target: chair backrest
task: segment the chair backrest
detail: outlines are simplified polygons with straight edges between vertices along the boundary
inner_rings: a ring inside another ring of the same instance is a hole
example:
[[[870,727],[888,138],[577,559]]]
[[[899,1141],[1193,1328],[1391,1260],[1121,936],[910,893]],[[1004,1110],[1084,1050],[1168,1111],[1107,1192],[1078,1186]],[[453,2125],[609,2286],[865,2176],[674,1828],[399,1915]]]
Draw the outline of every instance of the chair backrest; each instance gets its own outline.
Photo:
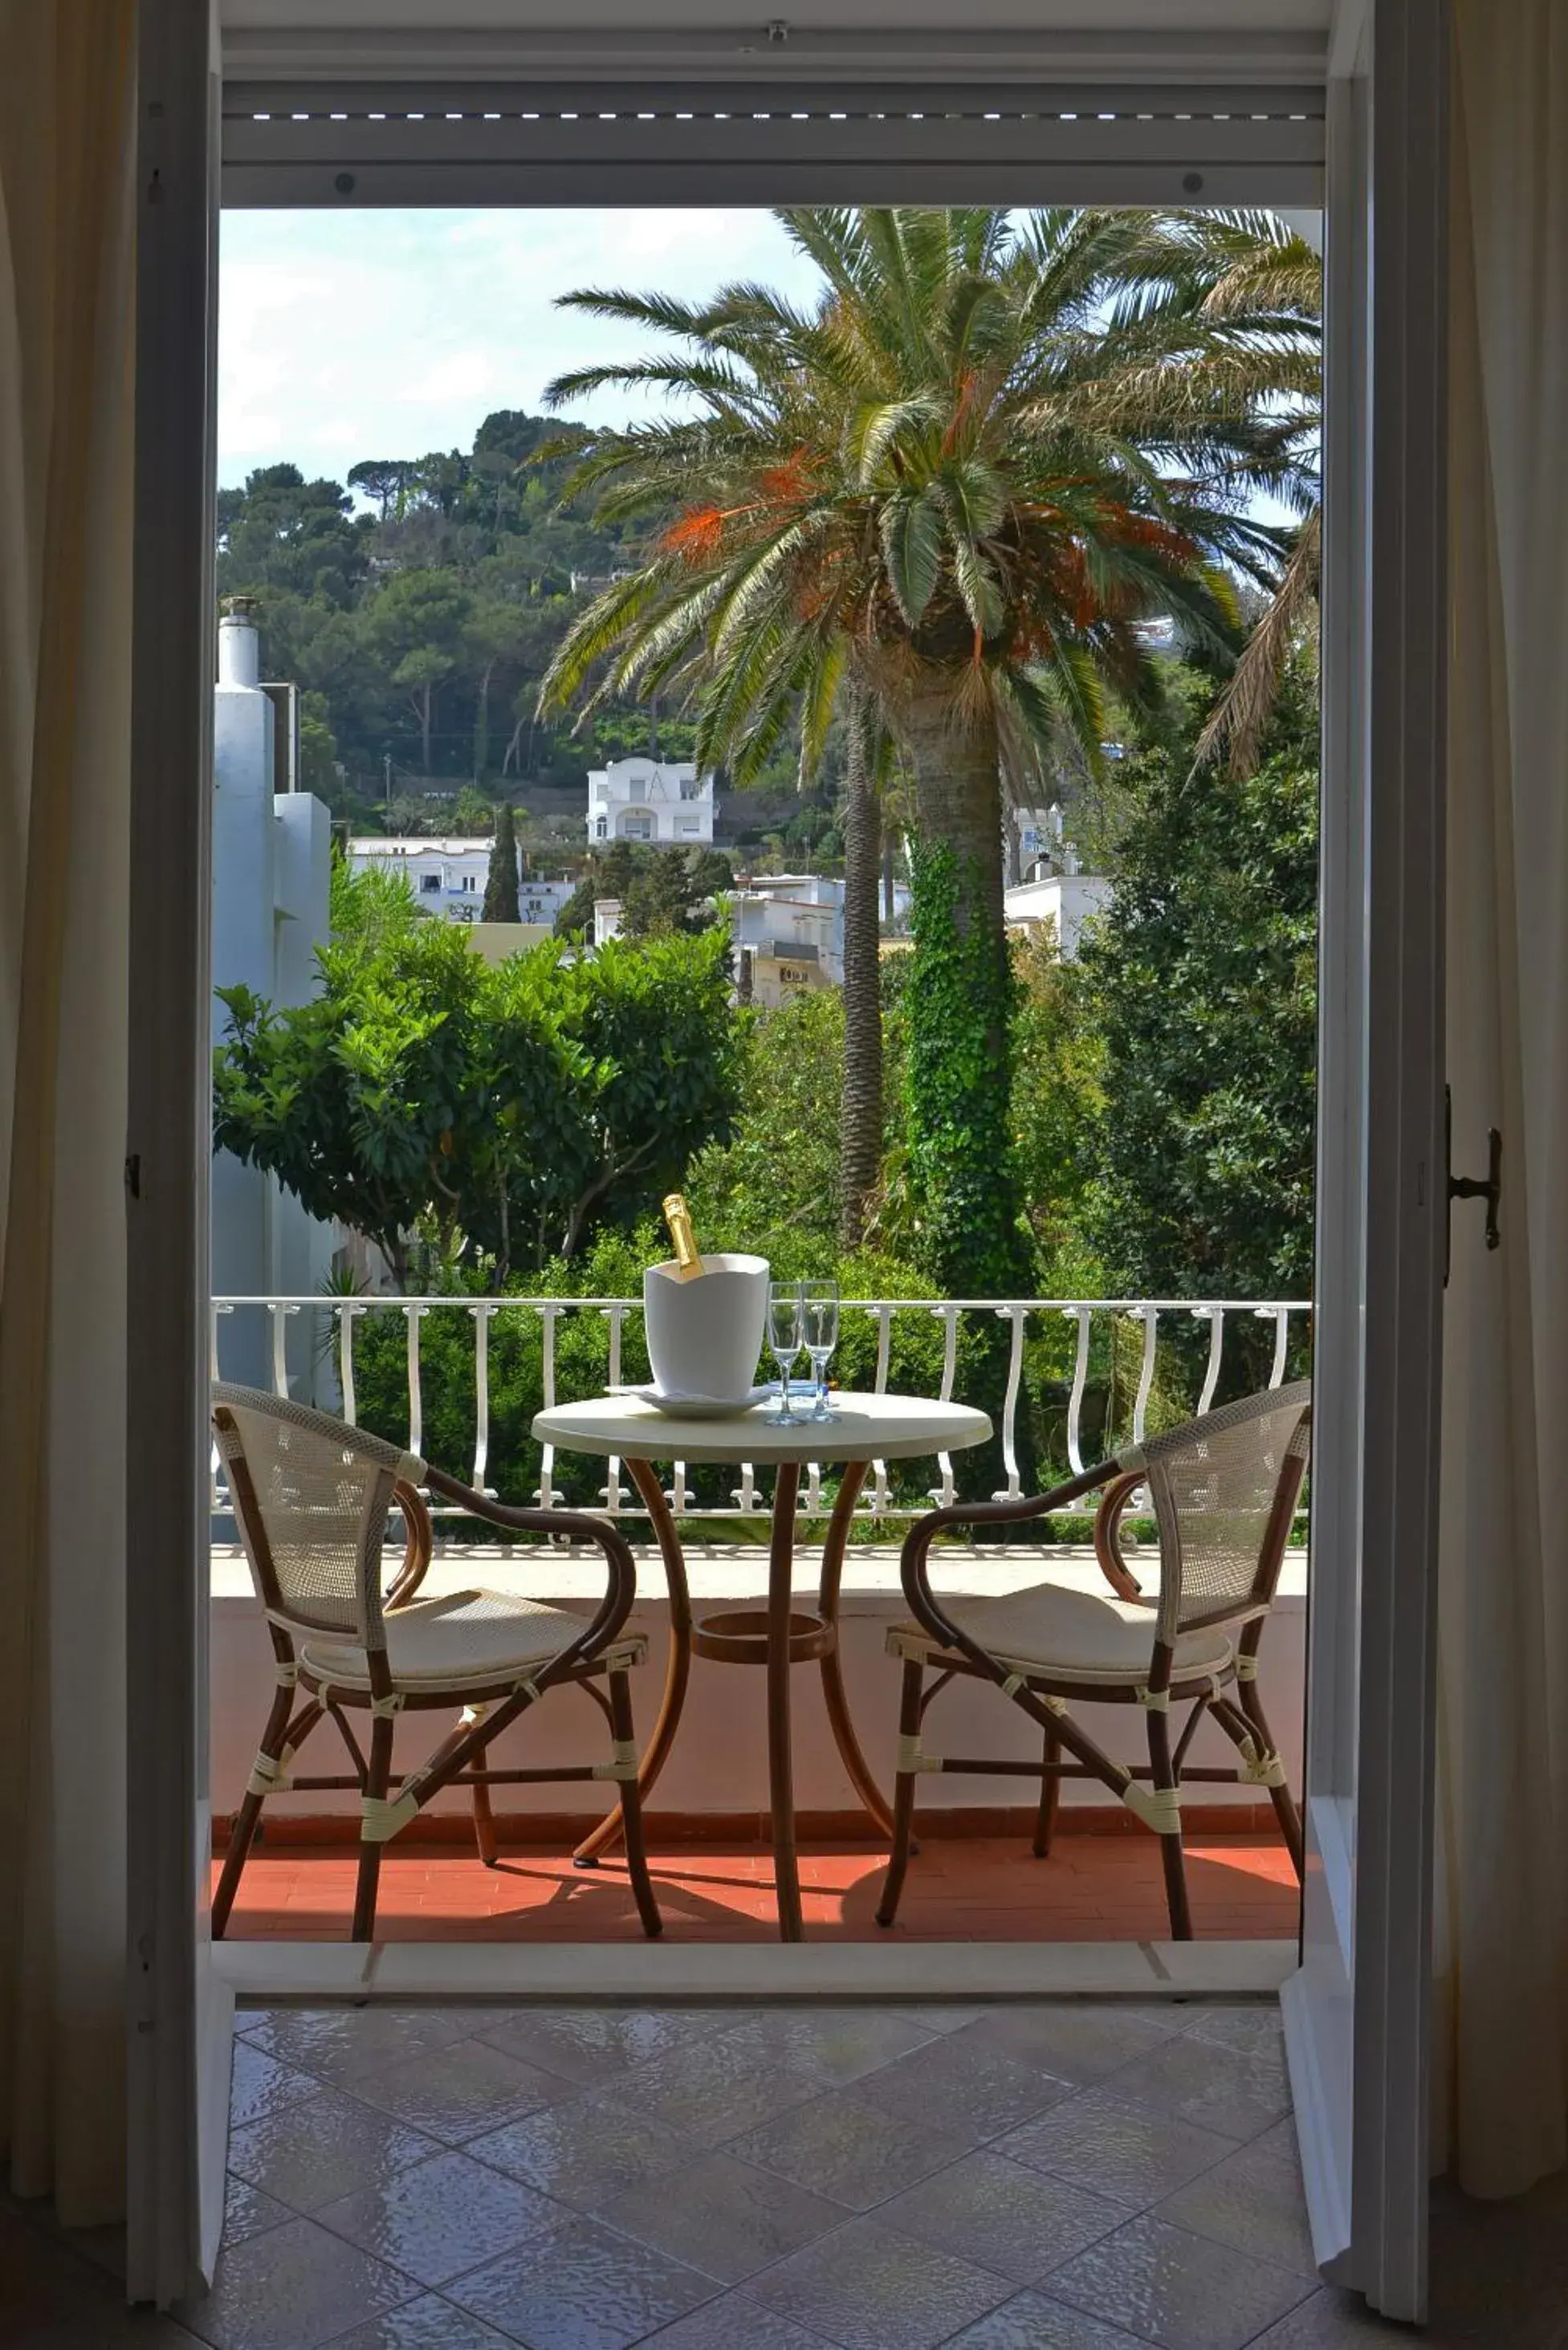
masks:
[[[1262,1614],[1272,1603],[1309,1454],[1311,1382],[1303,1380],[1228,1404],[1168,1433],[1147,1439],[1139,1452],[1121,1457],[1124,1469],[1141,1469],[1147,1482],[1160,1535],[1161,1583],[1158,1603],[1158,1638],[1171,1643],[1180,1631]]]
[[[263,1391],[215,1382],[212,1389],[213,1426],[257,1595],[270,1618],[284,1627],[346,1633],[366,1649],[385,1648],[381,1597],[384,1534],[397,1482],[420,1482],[425,1465],[393,1444],[325,1414]]]

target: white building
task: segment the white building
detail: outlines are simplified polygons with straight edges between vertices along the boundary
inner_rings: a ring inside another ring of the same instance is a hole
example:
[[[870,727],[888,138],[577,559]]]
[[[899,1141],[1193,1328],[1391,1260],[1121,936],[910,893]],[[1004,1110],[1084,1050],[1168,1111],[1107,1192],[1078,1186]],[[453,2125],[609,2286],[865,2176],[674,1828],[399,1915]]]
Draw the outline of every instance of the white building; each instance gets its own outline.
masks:
[[[329,935],[330,819],[327,808],[313,795],[286,787],[297,769],[286,737],[296,706],[293,692],[262,687],[258,633],[245,604],[238,601],[219,625],[214,718],[213,958],[214,986],[244,985],[277,1006],[303,1004],[319,989],[315,951]],[[213,1166],[211,1253],[215,1295],[305,1295],[316,1290],[332,1265],[332,1228],[315,1220],[269,1175],[219,1151]],[[224,1336],[224,1374],[259,1385],[271,1385],[261,1316],[237,1315]],[[215,998],[212,1013],[214,1045],[223,1040],[229,1015]]]
[[[1026,931],[1048,921],[1054,924],[1059,953],[1064,961],[1075,959],[1085,923],[1102,912],[1113,898],[1113,883],[1103,878],[1075,872],[1050,875],[1009,888],[1004,892],[1004,920],[1009,930]]]
[[[643,754],[613,761],[606,770],[589,772],[587,837],[590,845],[622,839],[676,846],[711,845],[715,806],[712,773],[699,778],[693,763],[661,762]]]
[[[404,874],[419,905],[431,914],[470,924],[481,921],[492,847],[489,837],[358,836],[348,840],[348,859],[353,871],[392,870]],[[574,889],[572,881],[525,877],[520,880],[518,922],[548,929]]]

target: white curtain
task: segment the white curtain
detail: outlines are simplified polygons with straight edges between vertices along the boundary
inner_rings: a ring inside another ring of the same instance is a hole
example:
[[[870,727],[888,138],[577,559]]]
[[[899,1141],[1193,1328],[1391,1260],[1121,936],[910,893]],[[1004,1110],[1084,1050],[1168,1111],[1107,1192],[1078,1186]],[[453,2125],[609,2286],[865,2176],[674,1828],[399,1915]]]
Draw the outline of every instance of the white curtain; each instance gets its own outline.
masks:
[[[1439,2095],[1451,2168],[1471,2193],[1514,2194],[1568,2160],[1568,1493],[1562,1474],[1568,1450],[1568,10],[1560,0],[1456,0],[1452,285],[1452,580],[1448,1017],[1456,1172],[1484,1172],[1488,1127],[1503,1135],[1501,1250],[1484,1251],[1480,1207],[1455,1203],[1446,1338],[1440,1583],[1438,1869]]]
[[[134,0],[0,0],[0,2152],[21,2195],[50,2195],[67,2224],[98,2224],[123,2215],[125,2039],[124,1243],[125,1021],[129,839]]]

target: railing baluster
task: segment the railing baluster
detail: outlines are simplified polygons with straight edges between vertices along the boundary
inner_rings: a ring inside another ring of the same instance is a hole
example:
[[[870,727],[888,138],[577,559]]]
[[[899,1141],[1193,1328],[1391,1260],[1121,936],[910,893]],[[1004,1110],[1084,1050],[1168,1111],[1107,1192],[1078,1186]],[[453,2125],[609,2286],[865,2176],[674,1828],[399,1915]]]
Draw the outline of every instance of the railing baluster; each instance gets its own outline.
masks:
[[[1082,1408],[1086,1383],[1089,1352],[1091,1308],[1084,1304],[1062,1308],[1066,1318],[1075,1318],[1077,1325],[1074,1375],[1068,1407],[1066,1439],[1069,1463],[1074,1475],[1082,1475],[1085,1470],[1081,1443]]]
[[[879,1395],[886,1392],[890,1356],[890,1324],[894,1307],[879,1302],[867,1305],[867,1309],[877,1320],[878,1335],[873,1391]],[[886,1461],[878,1459],[872,1461],[872,1492],[869,1513],[875,1517],[886,1511],[890,1499]]]
[[[957,1327],[960,1307],[947,1305],[931,1309],[944,1324],[943,1364],[939,1392],[939,1401],[950,1401],[956,1368]],[[956,1496],[950,1453],[941,1451],[937,1456],[941,1482],[940,1487],[930,1492],[929,1497],[938,1507],[950,1507]]]
[[[337,1308],[339,1327],[338,1345],[339,1367],[338,1370],[342,1413],[345,1421],[352,1426],[356,1420],[357,1406],[352,1348],[352,1334],[354,1319],[367,1309],[354,1303],[345,1303]]]
[[[615,1304],[600,1311],[608,1324],[607,1386],[612,1393],[621,1385],[621,1344],[625,1308],[621,1304]],[[605,1501],[608,1515],[618,1516],[626,1498],[626,1490],[620,1482],[620,1460],[612,1454],[607,1461],[607,1485],[600,1490],[600,1498]]]
[[[1024,1323],[1027,1308],[1019,1303],[995,1308],[998,1317],[1012,1321],[1008,1375],[1004,1397],[1002,1435],[1003,1463],[1007,1481],[1005,1488],[992,1496],[996,1501],[1017,1499],[1022,1493],[1016,1443],[1016,1414],[1022,1382]]]
[[[471,1484],[478,1493],[490,1492],[485,1483],[489,1435],[490,1396],[488,1372],[488,1345],[490,1322],[496,1309],[493,1305],[483,1304],[470,1308],[475,1326],[475,1442]]]
[[[1203,1385],[1198,1404],[1196,1417],[1204,1417],[1210,1409],[1218,1384],[1221,1365],[1224,1322],[1224,1308],[1217,1306],[1200,1306],[1193,1309],[1195,1318],[1210,1322],[1210,1345]]]
[[[215,1385],[220,1379],[218,1333],[218,1316],[232,1315],[234,1307],[225,1302],[212,1300],[210,1306],[210,1378]],[[210,1505],[214,1512],[227,1507],[226,1488],[222,1478],[222,1458],[214,1437],[211,1445],[210,1486]]]
[[[1283,1382],[1288,1349],[1288,1306],[1271,1305],[1255,1308],[1258,1318],[1273,1319],[1275,1326],[1275,1341],[1271,1372],[1268,1385],[1271,1389],[1277,1389]]]
[[[1134,1405],[1133,1440],[1136,1446],[1142,1446],[1146,1432],[1147,1409],[1152,1387],[1155,1367],[1158,1308],[1151,1305],[1141,1305],[1134,1310],[1134,1318],[1140,1318],[1145,1326],[1139,1380]]]
[[[295,1304],[274,1300],[269,1302],[267,1308],[271,1327],[272,1378],[274,1392],[280,1399],[287,1400],[289,1392],[286,1348],[286,1321],[299,1313],[299,1307]]]
[[[556,1402],[556,1322],[562,1309],[561,1304],[540,1300],[536,1305],[542,1319],[542,1379],[544,1409],[552,1409]],[[554,1444],[546,1443],[542,1446],[541,1483],[535,1497],[543,1509],[556,1507],[557,1498],[553,1482]]]
[[[403,1307],[407,1328],[406,1351],[409,1405],[409,1425],[408,1451],[417,1457],[422,1457],[422,1395],[421,1367],[420,1324],[429,1309],[423,1303],[413,1303]]]

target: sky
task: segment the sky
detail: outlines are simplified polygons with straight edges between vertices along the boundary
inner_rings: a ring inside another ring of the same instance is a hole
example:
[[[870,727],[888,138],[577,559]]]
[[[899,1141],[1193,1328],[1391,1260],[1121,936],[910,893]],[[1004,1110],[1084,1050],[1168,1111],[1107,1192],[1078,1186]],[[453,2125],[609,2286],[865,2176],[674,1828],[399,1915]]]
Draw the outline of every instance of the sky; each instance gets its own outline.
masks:
[[[658,340],[645,331],[553,309],[556,296],[592,284],[700,297],[735,279],[760,279],[794,298],[810,297],[820,280],[766,211],[492,211],[226,212],[221,216],[219,484],[237,486],[253,468],[287,459],[307,475],[342,479],[355,462],[470,448],[478,424],[498,408],[541,411],[544,385],[568,367],[643,356]],[[564,411],[585,421],[618,424],[637,412],[623,395],[606,394]]]

